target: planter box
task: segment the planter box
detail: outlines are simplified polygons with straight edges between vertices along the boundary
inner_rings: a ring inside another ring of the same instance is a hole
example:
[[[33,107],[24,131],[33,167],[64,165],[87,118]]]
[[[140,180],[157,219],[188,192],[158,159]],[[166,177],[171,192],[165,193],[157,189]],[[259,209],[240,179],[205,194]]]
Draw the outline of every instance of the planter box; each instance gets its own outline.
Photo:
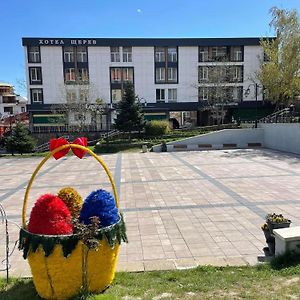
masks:
[[[273,234],[273,229],[287,228],[290,227],[291,221],[279,223],[267,221],[268,226],[271,234]]]

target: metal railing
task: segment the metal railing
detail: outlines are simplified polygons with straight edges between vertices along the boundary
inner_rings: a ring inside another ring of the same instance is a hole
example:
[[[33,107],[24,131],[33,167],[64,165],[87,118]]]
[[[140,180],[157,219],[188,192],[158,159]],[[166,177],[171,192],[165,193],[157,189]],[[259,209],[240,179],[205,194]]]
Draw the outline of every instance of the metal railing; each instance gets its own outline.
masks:
[[[286,108],[275,112],[265,117],[258,120],[259,123],[299,123],[300,121],[300,113],[295,111],[293,107],[289,107],[291,108]]]

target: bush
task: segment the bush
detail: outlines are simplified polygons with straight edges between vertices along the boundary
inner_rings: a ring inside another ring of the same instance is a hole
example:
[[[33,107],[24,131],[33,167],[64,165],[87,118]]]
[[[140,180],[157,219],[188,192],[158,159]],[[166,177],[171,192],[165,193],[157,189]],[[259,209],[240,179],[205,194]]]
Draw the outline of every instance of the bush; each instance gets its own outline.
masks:
[[[169,122],[167,121],[152,120],[152,121],[147,122],[145,126],[145,131],[146,135],[153,136],[159,136],[167,134],[171,131],[170,128]]]

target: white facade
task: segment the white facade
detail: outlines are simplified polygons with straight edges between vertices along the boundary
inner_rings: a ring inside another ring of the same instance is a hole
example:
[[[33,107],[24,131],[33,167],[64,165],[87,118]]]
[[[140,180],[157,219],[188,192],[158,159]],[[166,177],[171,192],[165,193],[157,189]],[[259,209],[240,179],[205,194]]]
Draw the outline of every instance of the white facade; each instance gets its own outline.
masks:
[[[200,97],[199,87],[210,87],[210,82],[198,82],[199,76],[199,67],[223,66],[223,62],[200,61],[199,56],[200,47],[215,48],[221,48],[222,40],[228,52],[234,47],[241,47],[243,60],[237,61],[229,61],[225,65],[234,66],[241,66],[243,80],[238,83],[224,83],[224,87],[239,88],[241,98],[236,102],[250,102],[262,100],[262,88],[255,75],[259,68],[260,60],[262,56],[262,50],[259,44],[259,38],[231,39],[197,39],[98,39],[91,40],[65,39],[44,39],[24,38],[23,43],[25,51],[26,70],[29,105],[29,111],[34,109],[30,105],[35,105],[34,110],[47,111],[52,104],[61,104],[67,102],[66,91],[73,91],[78,99],[82,88],[82,84],[66,84],[66,72],[77,72],[77,68],[82,68],[80,63],[75,63],[75,67],[66,62],[64,56],[64,49],[70,48],[79,49],[83,44],[87,52],[87,61],[82,64],[88,73],[90,96],[87,101],[93,103],[99,98],[111,106],[115,102],[114,97],[120,97],[120,87],[115,88],[112,81],[111,68],[132,68],[134,89],[136,94],[146,106],[157,110],[162,109],[172,111],[197,111],[197,104],[206,100]],[[165,49],[165,64],[155,60],[157,48]],[[132,61],[123,63],[122,56],[126,47],[131,49]],[[176,51],[176,61],[169,62],[168,57],[170,48]],[[120,62],[112,61],[112,51],[120,51]],[[28,48],[32,52],[37,51],[37,61],[29,63],[29,56],[36,53],[28,53]],[[166,82],[158,82],[157,76],[166,77]],[[38,75],[42,77],[40,81],[31,81]],[[29,70],[35,67],[39,70]],[[167,82],[170,77],[173,81]],[[157,75],[158,68],[161,73]],[[78,50],[74,50],[75,56]],[[177,80],[173,80],[177,75]],[[40,70],[41,75],[37,74]]]

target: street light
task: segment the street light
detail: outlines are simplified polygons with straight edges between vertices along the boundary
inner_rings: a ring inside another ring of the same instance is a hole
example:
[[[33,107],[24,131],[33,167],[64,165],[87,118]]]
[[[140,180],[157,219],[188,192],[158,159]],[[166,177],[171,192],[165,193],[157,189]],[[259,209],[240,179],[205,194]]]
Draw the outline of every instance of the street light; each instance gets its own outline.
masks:
[[[247,89],[246,89],[244,94],[245,94],[246,97],[248,97],[250,93],[250,86],[254,86],[255,90],[255,128],[257,128],[258,120],[258,90],[259,88],[263,88],[263,86],[257,83],[251,83],[253,84],[249,84]]]

